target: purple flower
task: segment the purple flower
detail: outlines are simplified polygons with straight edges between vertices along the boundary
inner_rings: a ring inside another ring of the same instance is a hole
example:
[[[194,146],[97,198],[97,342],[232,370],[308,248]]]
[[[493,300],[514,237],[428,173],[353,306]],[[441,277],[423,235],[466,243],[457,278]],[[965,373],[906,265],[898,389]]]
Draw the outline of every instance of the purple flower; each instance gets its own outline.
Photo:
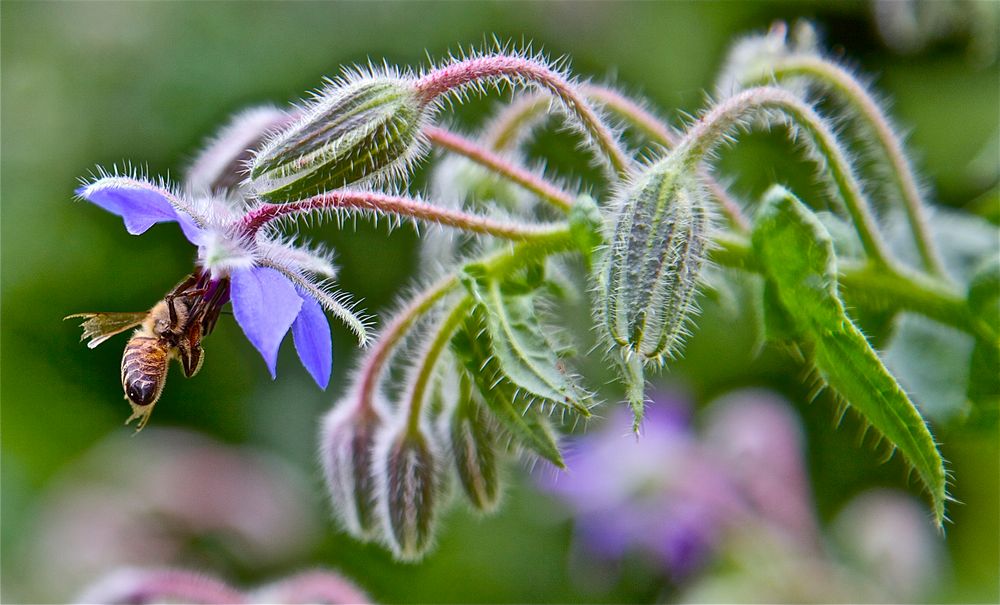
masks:
[[[630,551],[640,551],[660,562],[677,578],[685,577],[702,565],[721,537],[721,529],[739,507],[738,496],[724,473],[702,449],[689,426],[687,408],[682,404],[662,397],[649,408],[642,436],[638,438],[630,431],[631,419],[624,408],[611,415],[602,430],[591,432],[573,443],[567,461],[569,471],[543,480],[543,487],[561,496],[573,510],[581,543],[595,554],[617,560]]]
[[[332,346],[329,326],[324,309],[342,318],[364,343],[367,338],[365,320],[355,315],[343,294],[329,292],[329,281],[336,273],[327,252],[295,245],[292,241],[282,238],[267,215],[263,204],[254,205],[234,195],[183,196],[163,186],[140,179],[115,175],[102,177],[76,191],[79,197],[123,218],[126,229],[133,235],[142,234],[156,223],[177,222],[188,240],[198,248],[198,267],[211,278],[209,289],[228,282],[235,319],[249,340],[261,354],[273,378],[279,346],[291,328],[296,350],[303,364],[320,387],[327,388],[332,368]]]

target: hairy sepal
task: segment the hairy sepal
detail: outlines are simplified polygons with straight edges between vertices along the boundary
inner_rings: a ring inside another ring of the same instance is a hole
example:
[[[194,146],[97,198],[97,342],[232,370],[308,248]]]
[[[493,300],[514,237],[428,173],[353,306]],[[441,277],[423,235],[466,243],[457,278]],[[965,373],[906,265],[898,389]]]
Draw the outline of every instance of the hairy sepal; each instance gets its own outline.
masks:
[[[450,419],[448,431],[452,457],[463,493],[472,506],[483,512],[492,512],[496,507],[500,497],[499,450],[496,431],[488,414],[473,387],[471,378],[465,368],[459,368],[459,398]]]
[[[636,355],[643,363],[658,365],[677,354],[687,333],[687,324],[694,311],[699,279],[707,254],[706,238],[709,222],[705,195],[695,177],[686,170],[682,159],[671,156],[649,167],[619,195],[613,220],[614,224],[599,285],[600,315],[610,340],[618,347],[626,360]]]
[[[416,561],[428,551],[432,544],[439,502],[441,478],[438,467],[438,455],[428,433],[424,431],[412,431],[402,426],[389,428],[379,438],[374,469],[379,482],[378,492],[379,508],[384,526],[384,538],[396,557],[404,561]]]
[[[453,353],[473,379],[473,383],[486,405],[500,424],[511,436],[515,442],[561,468],[565,465],[553,432],[540,409],[542,405],[534,405],[530,396],[507,378],[495,354],[483,307],[477,305],[453,338],[451,344]]]
[[[324,421],[320,438],[321,448],[321,460],[334,514],[348,533],[361,540],[369,541],[377,537],[379,528],[376,512],[376,483],[372,474],[373,453],[376,435],[382,424],[380,414],[372,408],[360,408],[352,399],[345,399],[338,403],[327,415]]]
[[[774,287],[775,296],[790,318],[799,339],[811,345],[814,363],[821,377],[838,395],[855,408],[901,452],[916,471],[931,496],[935,518],[939,525],[943,521],[946,486],[944,463],[928,428],[921,415],[848,316],[838,294],[836,261],[830,236],[810,210],[785,189],[775,186],[766,195],[752,233],[753,246],[767,278]]]

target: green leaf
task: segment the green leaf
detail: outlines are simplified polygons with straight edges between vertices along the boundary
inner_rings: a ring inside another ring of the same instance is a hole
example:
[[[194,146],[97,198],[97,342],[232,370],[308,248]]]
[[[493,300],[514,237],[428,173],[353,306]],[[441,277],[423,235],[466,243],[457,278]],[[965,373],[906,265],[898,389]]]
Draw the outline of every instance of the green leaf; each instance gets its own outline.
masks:
[[[831,388],[857,410],[899,450],[916,470],[932,497],[935,516],[939,524],[943,521],[946,492],[944,464],[928,428],[919,412],[888,371],[862,334],[850,320],[838,295],[836,265],[831,238],[813,213],[784,188],[773,187],[766,195],[754,227],[752,237],[753,246],[767,278],[774,287],[775,294],[793,322],[800,337],[811,345],[817,370]]]
[[[544,331],[536,315],[532,296],[521,294],[508,294],[498,280],[478,280],[467,280],[466,285],[471,288],[473,296],[483,308],[494,354],[501,370],[508,380],[531,396],[540,399],[545,403],[568,409],[585,417],[589,417],[590,413],[586,404],[586,395],[563,370],[555,349],[544,335]]]
[[[537,406],[531,406],[522,391],[505,376],[493,352],[493,347],[482,306],[476,306],[452,340],[452,350],[468,372],[484,401],[500,423],[517,442],[561,468],[566,467],[553,434],[545,418],[539,411]]]

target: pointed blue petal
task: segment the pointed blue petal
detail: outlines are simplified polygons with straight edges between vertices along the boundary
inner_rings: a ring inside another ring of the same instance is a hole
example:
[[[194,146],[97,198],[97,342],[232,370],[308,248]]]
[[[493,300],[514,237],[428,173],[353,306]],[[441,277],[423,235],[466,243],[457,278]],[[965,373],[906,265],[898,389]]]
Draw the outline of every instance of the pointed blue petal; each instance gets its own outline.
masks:
[[[199,230],[190,217],[177,211],[171,201],[175,197],[171,192],[146,181],[125,177],[105,177],[77,190],[78,196],[106,210],[123,218],[127,230],[130,234],[138,235],[143,233],[156,223],[178,221],[187,238],[193,242]]]
[[[235,270],[231,275],[231,290],[230,294],[235,318],[247,337],[262,355],[273,378],[276,376],[276,365],[278,350],[285,335],[299,313],[303,303],[291,282],[276,270],[263,267]]]
[[[328,320],[322,308],[318,302],[301,289],[297,289],[303,301],[301,311],[292,325],[293,338],[296,350],[303,364],[319,386],[325,390],[328,386],[331,374],[333,357],[332,352],[332,342]]]

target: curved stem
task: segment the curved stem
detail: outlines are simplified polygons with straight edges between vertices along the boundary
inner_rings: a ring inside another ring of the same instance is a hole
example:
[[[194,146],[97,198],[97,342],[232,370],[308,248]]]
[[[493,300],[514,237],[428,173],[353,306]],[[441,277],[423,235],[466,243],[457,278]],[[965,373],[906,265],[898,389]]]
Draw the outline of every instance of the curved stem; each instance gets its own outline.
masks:
[[[659,118],[634,101],[611,88],[587,83],[582,89],[586,95],[604,106],[640,131],[652,141],[668,149],[675,147],[679,137],[663,124]],[[736,229],[744,232],[749,230],[749,220],[742,211],[740,206],[717,180],[710,175],[706,169],[699,168],[699,177],[706,186],[710,194],[717,202],[727,221]]]
[[[300,201],[280,204],[262,204],[244,216],[241,226],[248,235],[252,236],[265,225],[280,218],[326,211],[349,210],[385,213],[418,220],[515,241],[524,241],[545,237],[564,228],[562,224],[527,224],[501,221],[453,209],[445,208],[410,198],[365,191],[338,190]]]
[[[415,87],[424,103],[430,103],[445,94],[483,80],[501,81],[519,80],[533,82],[552,93],[578,121],[619,177],[625,179],[631,174],[632,161],[619,144],[613,133],[600,119],[589,103],[567,79],[539,61],[517,56],[495,54],[462,60],[432,70],[417,80]]]
[[[519,96],[511,103],[505,107],[492,119],[483,136],[483,144],[496,152],[510,152],[519,147],[528,132],[532,130],[545,116],[545,112],[549,104],[548,98],[541,94],[527,94]]]
[[[914,241],[924,267],[934,275],[945,276],[942,262],[928,228],[926,216],[926,205],[921,195],[915,173],[904,151],[902,142],[876,101],[860,82],[841,66],[815,55],[787,56],[771,66],[771,70],[766,77],[757,78],[747,85],[764,84],[772,77],[777,80],[806,76],[819,84],[830,88],[843,97],[867,124],[881,148],[891,169],[892,178],[902,200]]]
[[[412,435],[420,434],[420,416],[426,396],[426,391],[438,360],[442,352],[447,345],[456,329],[465,318],[467,312],[474,302],[471,296],[466,295],[456,304],[440,323],[435,336],[429,347],[423,352],[420,366],[408,398],[409,403],[407,413],[407,432]]]
[[[573,203],[573,197],[567,192],[561,190],[543,178],[504,159],[466,138],[438,127],[428,126],[423,129],[423,133],[431,143],[461,155],[510,180],[564,211],[568,211]]]
[[[665,126],[660,119],[637,103],[613,89],[590,83],[578,87],[586,96],[638,130],[651,141],[668,149],[675,147],[678,136]],[[510,105],[497,116],[485,137],[486,144],[497,151],[509,150],[520,140],[525,129],[530,128],[547,106],[545,99],[539,95],[527,97]],[[699,176],[730,225],[738,231],[745,232],[749,230],[749,220],[744,214],[740,206],[717,180],[710,175],[707,170],[699,169]]]
[[[457,275],[452,274],[438,281],[411,300],[403,310],[399,312],[381,334],[363,364],[361,370],[361,380],[359,408],[366,411],[373,409],[373,397],[375,386],[383,368],[388,360],[392,351],[413,324],[454,288],[460,284]]]
[[[833,182],[852,220],[866,253],[872,262],[894,273],[896,269],[874,221],[869,205],[851,166],[834,135],[823,119],[807,104],[785,90],[774,87],[759,87],[744,91],[721,102],[695,123],[678,144],[673,153],[693,171],[718,146],[727,140],[732,131],[752,117],[768,110],[777,110],[811,139],[821,160],[828,166]]]

